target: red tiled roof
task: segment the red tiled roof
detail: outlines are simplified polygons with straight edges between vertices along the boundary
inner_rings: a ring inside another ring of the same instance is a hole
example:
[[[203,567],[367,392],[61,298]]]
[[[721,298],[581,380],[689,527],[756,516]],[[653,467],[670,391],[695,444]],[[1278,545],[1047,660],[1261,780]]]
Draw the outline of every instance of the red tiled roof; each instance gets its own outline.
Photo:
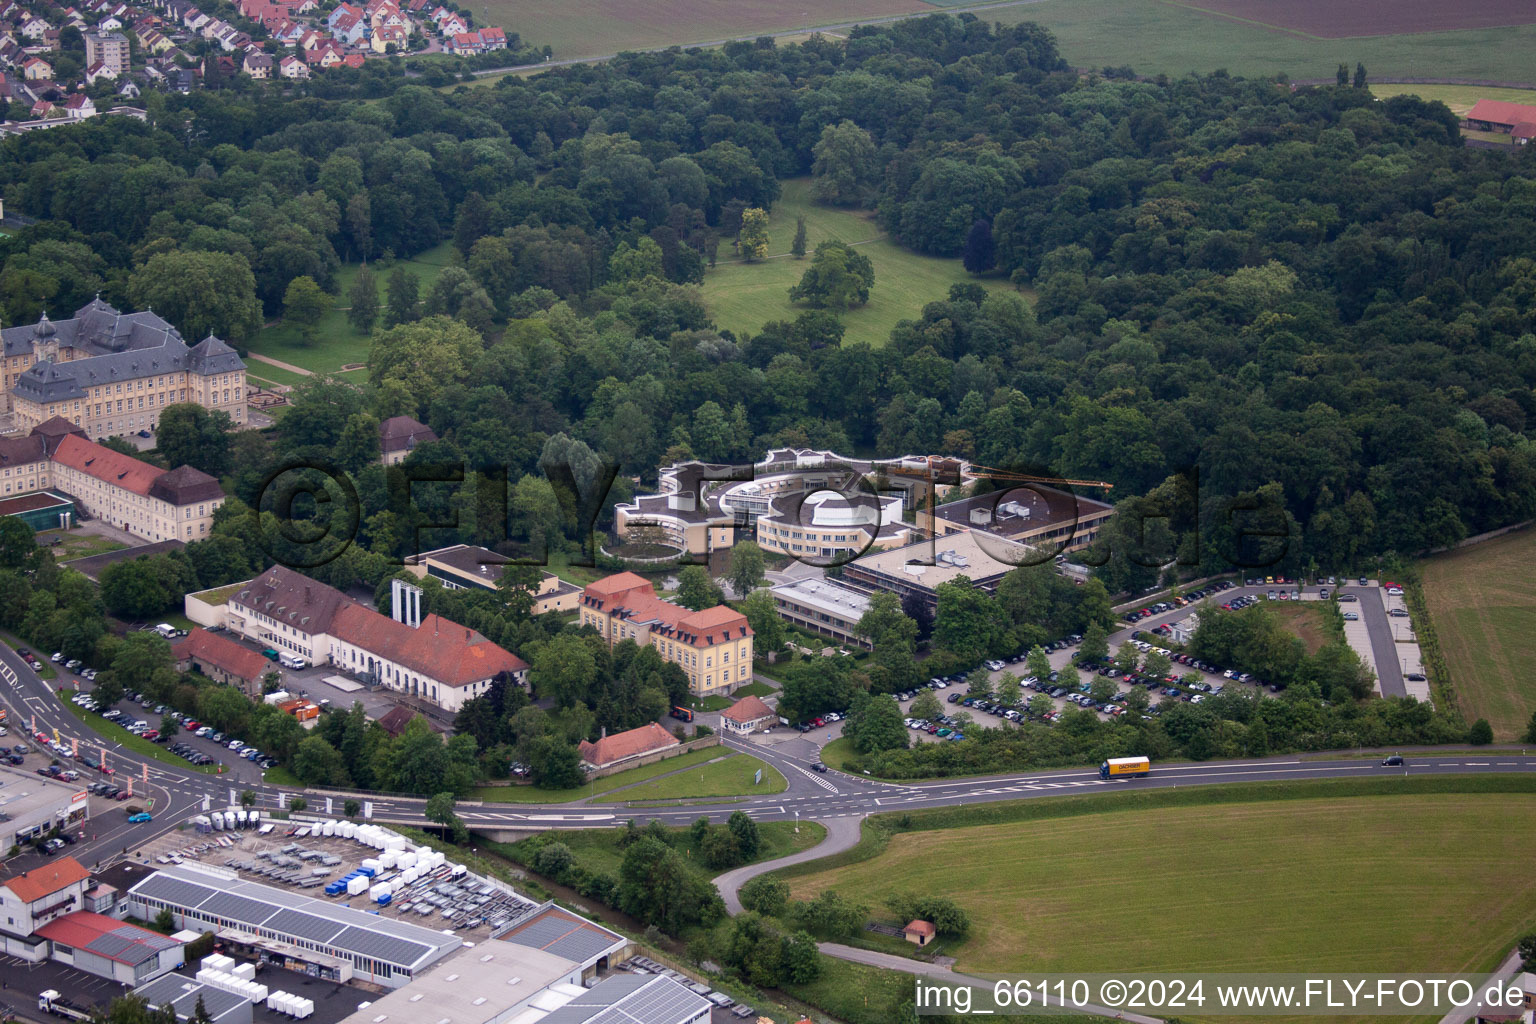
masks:
[[[1514,125],[1511,130],[1511,135],[1520,138],[1536,138],[1536,117],[1531,120],[1519,123]]]
[[[77,911],[37,928],[36,934],[47,940],[80,950],[85,950],[117,962],[136,966],[165,949],[173,948],[179,944],[156,932],[109,917],[87,911]],[[104,945],[93,945],[110,935],[114,941]],[[118,939],[124,940],[128,945],[123,945]]]
[[[638,623],[651,622],[666,635],[693,646],[708,646],[752,635],[745,616],[724,604],[695,612],[659,598],[650,583],[633,572],[624,572],[597,581],[583,589],[582,603],[595,609]]]
[[[1513,125],[1523,122],[1536,121],[1536,105],[1521,104],[1495,100],[1479,99],[1467,114],[1467,119],[1497,124]]]
[[[194,627],[188,636],[173,645],[173,656],[178,662],[195,658],[242,679],[254,681],[262,677],[270,664],[264,656],[226,637],[210,633],[201,627]]]
[[[5,880],[3,884],[13,892],[23,901],[30,904],[43,899],[89,877],[90,872],[71,856],[66,856],[21,875]]]
[[[446,685],[457,687],[492,678],[500,672],[520,672],[529,667],[522,659],[470,629],[434,614],[425,615],[420,626],[413,628],[361,605],[354,604],[339,608],[332,622],[330,634],[345,642],[378,655]]]
[[[61,439],[52,460],[110,484],[129,490],[136,494],[147,495],[152,484],[164,471],[159,468],[72,434]]]
[[[724,711],[722,717],[732,721],[744,724],[775,716],[775,712],[758,697],[754,695],[750,695],[739,700],[728,709]]]
[[[936,934],[935,926],[931,923],[923,920],[913,920],[903,929],[904,933],[914,933],[931,937]]]
[[[579,746],[580,757],[587,763],[599,767],[649,753],[680,745],[679,741],[658,724],[653,722],[644,726],[602,738],[596,743],[582,742]]]

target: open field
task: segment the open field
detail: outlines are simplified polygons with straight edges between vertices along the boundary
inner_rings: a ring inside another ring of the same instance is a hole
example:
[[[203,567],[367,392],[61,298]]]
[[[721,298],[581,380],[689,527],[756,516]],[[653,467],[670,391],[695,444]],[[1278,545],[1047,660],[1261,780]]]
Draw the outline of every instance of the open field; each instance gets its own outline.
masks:
[[[1032,815],[1025,821],[894,834],[877,857],[791,878],[794,897],[804,898],[830,887],[881,912],[882,898],[891,891],[918,891],[951,897],[969,910],[972,936],[955,950],[959,969],[973,972],[1175,970],[1196,962],[1208,971],[1411,970],[1433,963],[1451,971],[1483,971],[1501,959],[1526,927],[1536,888],[1520,854],[1536,837],[1536,825],[1520,821],[1536,809],[1536,792],[1413,792],[1389,795],[1231,803],[1195,803],[1184,793],[1164,806],[1061,809],[1067,817]],[[1055,872],[1045,866],[1123,863],[1167,866],[1167,878],[1135,870]],[[1175,874],[1195,871],[1196,884],[1177,884]],[[1107,935],[1138,936],[1138,941],[1105,943]],[[1496,831],[1486,826],[1493,816],[1509,825]]]
[[[1308,39],[1258,25],[1218,17],[1164,0],[1045,0],[1039,3],[1016,5],[977,15],[984,20],[1010,23],[1037,21],[1056,35],[1062,55],[1076,67],[1130,66],[1142,74],[1205,72],[1223,68],[1240,75],[1286,74],[1299,79],[1331,78],[1338,64],[1364,62],[1370,76],[1491,79],[1525,83],[1536,79],[1529,56],[1536,43],[1536,26],[1467,29],[1392,36],[1385,35],[1336,40]],[[1359,8],[1383,9],[1384,5],[1339,4],[1333,7],[1343,11]],[[1435,5],[1459,13],[1460,6]]]
[[[371,339],[357,333],[347,321],[345,311],[350,303],[348,292],[358,272],[360,264],[346,264],[338,271],[332,309],[320,320],[313,345],[301,345],[298,331],[279,322],[263,327],[248,344],[249,351],[320,373],[336,372],[347,365],[367,362]],[[376,263],[373,267],[381,304],[385,301],[387,279],[394,266],[402,266],[418,276],[420,293],[424,295],[451,260],[453,253],[451,243],[445,243],[408,259],[398,260],[388,269]],[[294,384],[303,378],[265,363],[251,361],[252,374],[277,384]]]
[[[1330,633],[1321,607],[1311,603],[1293,602],[1271,602],[1268,606],[1277,616],[1284,628],[1301,638],[1309,655],[1317,652],[1330,638]]]
[[[1516,741],[1522,736],[1536,708],[1536,683],[1530,678],[1529,667],[1536,656],[1536,585],[1527,569],[1536,551],[1536,531],[1527,530],[1433,557],[1421,563],[1424,595],[1446,660],[1451,669],[1457,701],[1468,723],[1484,717],[1491,723],[1496,741]]]
[[[1379,98],[1385,99],[1398,95],[1415,95],[1427,101],[1441,101],[1458,116],[1464,116],[1479,99],[1536,105],[1536,90],[1457,85],[1409,84],[1380,84],[1371,86],[1371,92]],[[1536,78],[1536,68],[1530,77]]]
[[[1536,11],[1527,0],[1464,0],[1452,5],[1439,0],[1399,0],[1394,4],[1337,3],[1332,0],[1183,0],[1185,6],[1217,16],[1288,32],[1305,37],[1331,39],[1398,34],[1416,34],[1461,29],[1498,28],[1529,24],[1536,20]]]
[[[865,342],[878,347],[887,342],[891,330],[900,320],[918,317],[924,304],[945,298],[951,284],[973,280],[994,291],[1013,291],[1012,286],[999,279],[976,279],[964,271],[960,261],[923,256],[905,249],[884,237],[870,212],[822,207],[811,200],[809,179],[793,179],[782,182],[783,195],[771,210],[769,258],[758,263],[728,262],[729,247],[723,247],[718,265],[706,274],[703,292],[707,308],[716,323],[735,332],[757,333],[766,322],[777,320],[791,321],[810,307],[790,303],[788,292],[810,266],[810,253],[819,242],[834,238],[856,246],[873,262],[875,284],[868,304],[839,314],[846,328],[844,343]],[[808,256],[798,261],[788,255],[795,231],[797,215],[807,216]]]
[[[710,748],[718,757],[724,752],[723,759],[611,792],[608,802],[646,801],[768,794],[783,792],[787,787],[787,782],[778,770],[755,758],[741,754],[732,754],[722,747]],[[754,775],[760,769],[763,774],[761,783],[753,784]]]
[[[703,43],[728,38],[835,24],[850,20],[936,9],[922,0],[838,0],[830,4],[812,4],[797,0],[663,0],[642,4],[613,0],[535,0],[531,3],[492,0],[476,11],[477,19],[483,12],[486,24],[499,24],[536,44],[551,46],[555,59],[602,55],[629,49]]]

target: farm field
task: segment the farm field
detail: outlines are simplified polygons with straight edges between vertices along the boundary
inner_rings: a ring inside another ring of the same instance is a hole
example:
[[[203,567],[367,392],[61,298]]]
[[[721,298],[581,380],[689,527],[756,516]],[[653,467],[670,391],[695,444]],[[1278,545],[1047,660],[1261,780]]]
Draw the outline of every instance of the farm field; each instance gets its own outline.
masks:
[[[370,345],[369,338],[356,332],[347,320],[345,310],[349,304],[348,292],[357,274],[360,264],[344,264],[338,272],[333,308],[320,320],[313,345],[301,345],[297,331],[279,322],[266,326],[251,339],[248,350],[319,373],[338,372],[344,366],[367,362]],[[422,296],[452,259],[452,244],[444,243],[409,259],[396,261],[392,266],[403,266],[417,275]],[[258,361],[249,361],[252,375],[277,384],[294,384],[302,379],[301,375]],[[385,284],[390,270],[375,263],[374,271],[382,305],[385,298]]]
[[[701,798],[779,793],[787,789],[787,782],[778,770],[753,757],[725,752],[723,748],[708,748],[720,759],[621,789],[611,791],[606,801],[619,802]],[[761,783],[753,784],[754,775],[760,769],[763,774]]]
[[[971,938],[949,951],[959,958],[955,969],[974,973],[1178,970],[1196,962],[1205,971],[1407,971],[1433,963],[1453,972],[1486,970],[1503,957],[1525,927],[1536,888],[1519,852],[1536,839],[1536,825],[1520,822],[1536,809],[1536,793],[1407,793],[1399,795],[1110,810],[1010,823],[894,834],[883,852],[870,860],[789,879],[795,899],[830,888],[881,913],[883,896],[892,891],[915,891],[954,898],[970,913]],[[1145,872],[1114,870],[1129,863],[1198,866],[1198,885],[1149,885]],[[1098,863],[1110,870],[1055,873],[1042,885],[1042,865]],[[1489,832],[1489,815],[1497,815],[1512,827]],[[1138,941],[1105,943],[1109,935],[1138,936]],[[1391,871],[1382,868],[1385,851],[1390,851]]]
[[[1372,94],[1382,99],[1398,95],[1414,95],[1428,101],[1441,101],[1459,116],[1464,116],[1479,99],[1536,105],[1536,89],[1519,89],[1456,85],[1410,84],[1381,84],[1371,86]]]
[[[1184,0],[1185,5],[1217,16],[1277,29],[1308,37],[1329,39],[1396,34],[1413,34],[1462,29],[1502,28],[1536,22],[1536,10],[1525,0],[1465,0],[1451,5],[1439,0],[1401,0],[1392,4],[1341,4],[1328,0]]]
[[[531,3],[513,3],[508,0],[492,0],[475,13],[485,15],[487,24],[499,24],[540,45],[550,45],[555,59],[603,55],[625,50],[712,42],[733,37],[782,32],[860,19],[939,9],[923,0],[838,0],[830,4],[813,4],[798,0],[663,0],[642,4],[616,0],[537,0]]]
[[[856,246],[872,261],[876,280],[867,305],[840,314],[846,329],[844,341],[882,346],[899,320],[916,318],[926,303],[944,298],[952,284],[972,280],[993,291],[1015,291],[1001,279],[977,279],[966,273],[958,259],[941,259],[913,253],[885,238],[869,212],[822,207],[811,200],[809,179],[793,179],[782,182],[782,195],[770,213],[768,259],[757,263],[726,262],[729,247],[722,247],[721,262],[706,274],[703,290],[706,306],[717,324],[736,333],[757,333],[766,322],[777,320],[791,321],[810,307],[790,303],[787,290],[800,280],[810,263],[810,254],[818,242],[834,238]],[[807,258],[800,261],[788,256],[799,214],[807,216]]]
[[[1536,81],[1529,56],[1536,43],[1536,26],[1527,24],[1512,28],[1456,28],[1405,35],[1378,35],[1344,39],[1307,38],[1261,25],[1215,16],[1193,7],[1161,0],[1048,0],[1002,8],[978,16],[1009,24],[1036,20],[1055,34],[1064,57],[1075,67],[1130,66],[1142,74],[1206,72],[1222,69],[1244,76],[1286,74],[1296,79],[1330,79],[1339,63],[1364,62],[1370,77],[1411,77],[1489,79],[1523,83]],[[1399,5],[1333,4],[1341,19],[1356,8],[1397,11]],[[1459,15],[1462,6],[1437,4],[1433,6]]]
[[[1528,530],[1426,559],[1421,565],[1424,594],[1442,649],[1461,711],[1469,723],[1486,717],[1498,742],[1519,741],[1536,709],[1536,683],[1530,679],[1529,667],[1536,656],[1536,586],[1526,569],[1536,552],[1536,533]]]

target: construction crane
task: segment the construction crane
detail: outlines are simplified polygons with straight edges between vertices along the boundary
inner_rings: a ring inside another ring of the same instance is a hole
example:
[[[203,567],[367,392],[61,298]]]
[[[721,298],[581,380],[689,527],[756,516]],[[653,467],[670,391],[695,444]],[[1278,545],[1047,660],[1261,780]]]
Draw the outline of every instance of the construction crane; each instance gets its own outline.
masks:
[[[971,464],[969,468],[972,475],[985,479],[1010,482],[1043,483],[1085,487],[1095,487],[1111,489],[1114,484],[1107,482],[1034,475],[1018,473],[979,465]]]

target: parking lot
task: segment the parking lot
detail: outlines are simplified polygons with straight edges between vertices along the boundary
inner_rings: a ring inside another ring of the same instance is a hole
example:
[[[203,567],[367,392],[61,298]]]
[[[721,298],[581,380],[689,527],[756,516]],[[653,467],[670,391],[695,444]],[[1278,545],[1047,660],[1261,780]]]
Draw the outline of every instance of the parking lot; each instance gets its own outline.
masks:
[[[134,734],[160,744],[168,751],[196,766],[224,765],[230,767],[233,780],[258,780],[263,769],[276,763],[275,759],[247,756],[240,753],[242,749],[254,749],[233,739],[204,726],[194,718],[166,707],[147,696],[129,692],[115,705],[103,708],[97,703],[82,678],[76,685],[82,689],[70,700],[86,711],[95,713]],[[175,718],[174,735],[165,736],[166,721]]]
[[[481,941],[537,905],[503,884],[462,870],[455,874],[451,862],[398,889],[386,906],[369,900],[366,888],[360,895],[327,897],[323,886],[359,868],[364,860],[381,856],[376,848],[339,836],[325,836],[311,831],[316,823],[265,819],[258,830],[199,831],[189,828],[163,835],[135,851],[135,860],[152,867],[192,860],[237,871],[243,879],[394,918],[452,933],[468,941]]]

